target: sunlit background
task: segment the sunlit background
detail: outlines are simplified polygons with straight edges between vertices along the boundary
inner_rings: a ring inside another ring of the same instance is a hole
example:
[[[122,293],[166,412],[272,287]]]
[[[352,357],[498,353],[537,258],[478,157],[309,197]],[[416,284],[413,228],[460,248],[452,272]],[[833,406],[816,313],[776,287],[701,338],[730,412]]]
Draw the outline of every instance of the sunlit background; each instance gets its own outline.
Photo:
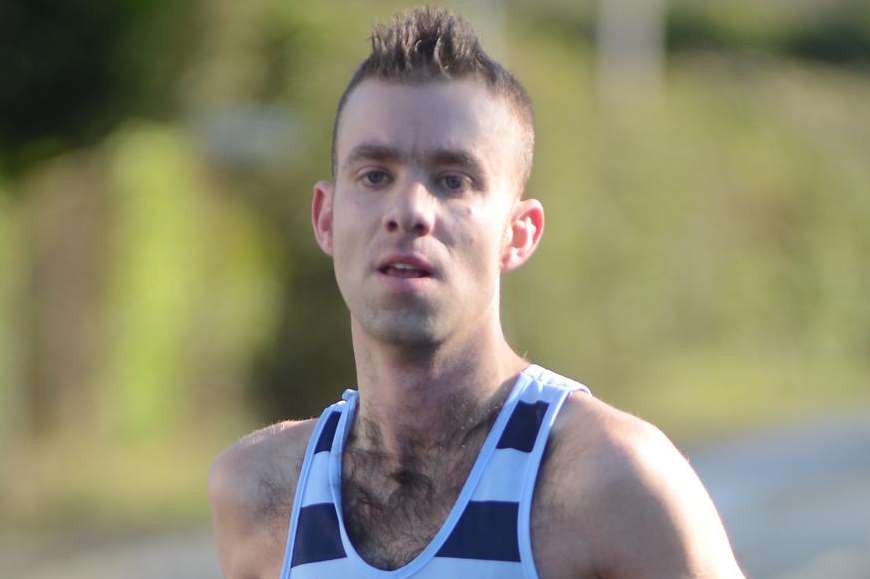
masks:
[[[213,455],[247,431],[284,418],[310,417],[355,382],[347,316],[335,286],[330,263],[313,242],[307,213],[312,183],[328,176],[331,125],[337,100],[357,63],[366,56],[369,28],[412,2],[326,2],[279,0],[120,0],[113,2],[3,0],[0,11],[0,568],[15,569],[13,577],[217,577],[207,530],[206,475]],[[690,456],[722,509],[741,562],[756,579],[870,578],[870,256],[870,3],[865,0],[649,0],[451,1],[476,26],[488,50],[523,80],[536,107],[538,143],[529,194],[542,200],[548,214],[545,239],[533,262],[505,279],[503,315],[511,341],[530,359],[586,382],[599,397],[661,426]]]

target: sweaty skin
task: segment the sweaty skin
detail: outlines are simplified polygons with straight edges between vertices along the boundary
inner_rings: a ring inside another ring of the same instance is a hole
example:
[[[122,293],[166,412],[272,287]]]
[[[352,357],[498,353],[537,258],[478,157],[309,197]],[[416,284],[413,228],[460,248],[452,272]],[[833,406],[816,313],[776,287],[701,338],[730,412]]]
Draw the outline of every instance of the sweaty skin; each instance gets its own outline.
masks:
[[[508,104],[472,79],[407,85],[366,80],[353,91],[340,118],[335,182],[318,182],[313,189],[312,220],[317,243],[333,260],[337,284],[349,309],[360,403],[343,458],[342,500],[347,525],[356,548],[369,563],[384,569],[396,569],[417,555],[437,532],[459,492],[493,420],[517,374],[529,364],[506,343],[499,319],[499,277],[529,260],[540,240],[545,219],[539,201],[521,198],[516,181],[522,155],[522,130]],[[532,547],[540,579],[731,579],[742,578],[715,507],[689,464],[658,429],[587,394],[571,394],[559,414],[537,479],[532,510]],[[290,513],[302,459],[316,421],[283,422],[250,435],[222,453],[211,468],[209,491],[220,563],[227,579],[277,579],[282,562]]]

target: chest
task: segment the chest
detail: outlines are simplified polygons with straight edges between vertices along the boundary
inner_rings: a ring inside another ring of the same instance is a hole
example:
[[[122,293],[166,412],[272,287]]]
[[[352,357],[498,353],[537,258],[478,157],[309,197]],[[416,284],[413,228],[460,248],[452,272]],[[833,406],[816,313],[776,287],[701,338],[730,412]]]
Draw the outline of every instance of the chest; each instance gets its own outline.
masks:
[[[585,551],[582,539],[566,536],[558,522],[554,523],[554,517],[559,517],[559,511],[555,504],[533,505],[531,532],[535,564],[540,579],[598,579],[599,575],[595,573],[591,559]],[[394,569],[411,560],[425,548],[437,532],[435,518],[428,520],[428,532],[422,532],[420,527],[409,525],[390,527],[384,525],[371,534],[371,540],[356,538],[354,543],[361,556],[373,565],[386,569]],[[259,541],[258,558],[260,571],[255,579],[274,579],[280,575],[286,539],[285,520],[276,521],[271,540],[265,538]],[[391,543],[385,540],[389,535],[395,542]],[[393,517],[392,522],[404,522]]]
[[[344,520],[349,536],[361,557],[377,568],[392,570],[407,564],[423,551],[434,539],[445,523],[473,466],[475,454],[453,461],[434,458],[417,467],[387,475],[371,470],[368,465],[352,458],[344,461],[347,475],[342,484]],[[545,460],[539,472],[533,499],[529,532],[531,536],[535,565],[541,579],[592,579],[596,577],[582,537],[572,537],[558,494],[558,468],[551,464],[548,469]]]
[[[412,560],[430,544],[445,523],[459,496],[473,466],[480,441],[472,441],[461,452],[452,454],[435,452],[421,453],[409,458],[400,465],[386,465],[376,454],[350,451],[343,456],[342,501],[344,523],[356,550],[369,563],[382,569],[397,569]]]

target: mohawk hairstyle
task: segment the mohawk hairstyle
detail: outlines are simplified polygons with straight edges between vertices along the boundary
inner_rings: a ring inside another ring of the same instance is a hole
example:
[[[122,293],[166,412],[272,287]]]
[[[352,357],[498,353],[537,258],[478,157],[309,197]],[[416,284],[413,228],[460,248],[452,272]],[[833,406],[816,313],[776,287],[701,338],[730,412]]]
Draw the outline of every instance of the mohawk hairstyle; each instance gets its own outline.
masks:
[[[524,189],[531,171],[534,142],[534,115],[530,99],[521,83],[500,64],[485,53],[476,34],[468,22],[450,10],[426,6],[395,15],[391,23],[376,25],[371,36],[371,53],[358,67],[340,98],[333,126],[331,151],[332,175],[336,178],[337,168],[336,143],[340,116],[353,90],[364,80],[369,79],[413,85],[427,82],[474,78],[484,83],[493,94],[502,98],[511,106],[523,130],[523,157],[521,171],[520,192]]]
[[[372,54],[362,65],[359,72],[361,76],[376,76],[383,79],[428,80],[434,77],[447,79],[487,70],[483,62],[489,59],[482,49],[478,38],[467,21],[442,9],[438,10],[427,7],[411,11],[404,18],[396,14],[391,25],[377,24],[371,37]]]

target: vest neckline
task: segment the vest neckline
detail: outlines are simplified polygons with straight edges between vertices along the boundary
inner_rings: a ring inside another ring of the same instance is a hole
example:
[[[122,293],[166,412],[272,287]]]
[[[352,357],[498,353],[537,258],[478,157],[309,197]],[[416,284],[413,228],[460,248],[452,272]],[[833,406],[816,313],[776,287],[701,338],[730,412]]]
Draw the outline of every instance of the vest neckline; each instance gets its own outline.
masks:
[[[482,476],[508,421],[527,386],[541,375],[542,368],[534,364],[530,364],[518,374],[512,388],[488,434],[461,490],[448,515],[433,538],[411,561],[394,570],[384,570],[369,564],[357,551],[350,539],[345,526],[341,491],[342,461],[343,450],[358,403],[358,391],[347,389],[342,396],[345,402],[334,437],[329,459],[329,479],[332,498],[337,513],[338,523],[341,539],[346,555],[356,568],[362,571],[371,579],[401,579],[416,573],[432,560],[448,538],[459,518],[467,506]]]

